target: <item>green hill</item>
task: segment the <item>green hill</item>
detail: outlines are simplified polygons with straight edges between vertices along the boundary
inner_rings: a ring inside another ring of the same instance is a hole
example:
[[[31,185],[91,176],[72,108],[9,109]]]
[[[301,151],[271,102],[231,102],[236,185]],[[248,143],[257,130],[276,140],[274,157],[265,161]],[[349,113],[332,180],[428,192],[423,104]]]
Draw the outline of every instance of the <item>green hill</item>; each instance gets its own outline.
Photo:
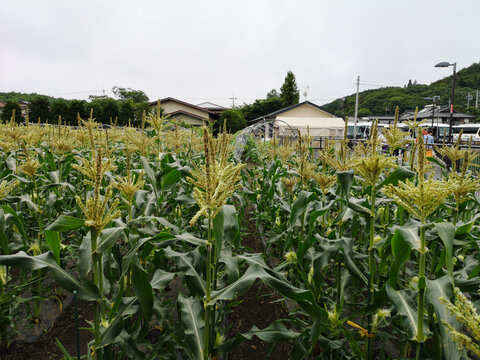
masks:
[[[448,105],[451,92],[452,75],[451,75],[428,85],[411,83],[403,87],[389,87],[371,90],[367,90],[359,93],[359,116],[381,115],[385,115],[387,110],[389,115],[393,115],[397,105],[400,109],[400,113],[406,110],[416,109],[417,105],[419,109],[423,108],[426,104],[431,104],[431,100],[425,100],[426,97],[440,96],[436,103],[442,105]],[[475,103],[476,91],[480,89],[480,63],[475,63],[468,67],[457,71],[455,91],[455,111],[465,112],[474,115],[480,122],[480,110],[475,109]],[[344,98],[344,102],[341,98],[322,106],[327,111],[335,114],[339,116],[354,116],[355,106],[355,93]],[[469,92],[471,96],[470,107],[467,109],[467,96]]]
[[[32,93],[29,94],[25,93],[15,92],[11,91],[13,92],[0,92],[0,101],[25,101],[29,102],[40,94]],[[45,97],[50,101],[56,100],[54,99],[56,98],[49,96],[41,95],[39,95]]]

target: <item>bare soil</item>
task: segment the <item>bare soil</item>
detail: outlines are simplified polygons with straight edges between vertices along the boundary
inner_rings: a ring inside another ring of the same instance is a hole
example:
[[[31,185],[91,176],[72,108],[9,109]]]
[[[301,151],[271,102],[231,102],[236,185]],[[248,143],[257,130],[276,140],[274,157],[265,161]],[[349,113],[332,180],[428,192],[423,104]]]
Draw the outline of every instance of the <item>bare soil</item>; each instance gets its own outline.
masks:
[[[247,332],[254,325],[261,329],[266,327],[276,320],[288,318],[288,312],[283,303],[278,301],[281,297],[272,290],[263,285],[261,282],[257,281],[250,290],[238,299],[241,302],[233,308],[233,312],[228,315],[227,322],[230,328],[228,334],[230,338],[240,333]],[[237,360],[266,359],[271,345],[254,336],[251,340],[244,342],[232,350],[226,357],[229,360]],[[256,253],[261,253],[264,249],[263,243],[257,231],[252,208],[248,208],[246,212],[246,225],[248,229],[248,235],[242,239],[242,245],[252,249]],[[278,343],[269,357],[270,359],[281,360],[290,359],[291,349],[291,344],[287,343]]]
[[[72,357],[77,358],[77,353],[74,308],[73,300],[62,312],[60,316],[55,321],[51,329],[43,334],[34,342],[28,342],[20,341],[14,342],[6,352],[0,354],[0,360],[25,360],[29,359],[40,360],[58,360],[63,358],[63,354],[57,345],[56,338],[60,341]],[[78,301],[78,308],[79,328],[86,327],[90,327],[86,321],[93,321],[93,303]],[[85,330],[80,330],[79,333],[81,355],[86,355],[87,345],[93,338],[93,334]]]

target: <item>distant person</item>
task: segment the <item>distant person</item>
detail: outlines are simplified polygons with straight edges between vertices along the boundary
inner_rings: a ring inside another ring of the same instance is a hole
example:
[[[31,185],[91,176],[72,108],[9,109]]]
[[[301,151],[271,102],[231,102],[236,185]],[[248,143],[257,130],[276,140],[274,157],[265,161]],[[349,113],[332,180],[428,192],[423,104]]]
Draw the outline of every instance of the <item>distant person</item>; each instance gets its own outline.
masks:
[[[424,137],[424,142],[426,145],[426,157],[432,157],[433,155],[433,150],[434,142],[433,131],[430,129]]]

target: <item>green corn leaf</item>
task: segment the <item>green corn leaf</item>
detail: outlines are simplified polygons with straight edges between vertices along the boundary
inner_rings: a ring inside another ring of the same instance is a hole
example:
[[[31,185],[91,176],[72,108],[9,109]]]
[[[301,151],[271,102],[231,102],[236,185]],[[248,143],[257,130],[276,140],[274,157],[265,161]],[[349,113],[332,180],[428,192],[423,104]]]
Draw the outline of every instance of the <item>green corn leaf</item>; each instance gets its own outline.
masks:
[[[172,229],[173,233],[178,233],[180,229],[176,226],[170,223],[169,221],[162,217],[148,216],[144,216],[146,217],[139,217],[134,219],[129,222],[128,223],[129,227],[131,225],[139,225],[151,222],[155,222],[160,224],[162,225],[167,229]]]
[[[458,350],[456,343],[451,338],[446,328],[443,324],[444,321],[458,330],[461,328],[459,322],[455,320],[455,317],[451,315],[444,305],[438,299],[442,297],[448,300],[452,298],[452,280],[449,276],[444,276],[435,280],[427,280],[427,285],[425,295],[426,300],[433,306],[436,315],[440,330],[442,339],[442,347],[445,359],[457,360],[462,357],[462,352]]]
[[[350,347],[354,352],[359,359],[360,359],[364,358],[364,354],[360,347],[358,343],[355,339],[346,328],[342,325],[340,328],[341,333],[343,333],[347,340]]]
[[[319,217],[325,214],[329,211],[331,207],[336,201],[337,200],[331,200],[331,201],[327,203],[324,207],[318,210],[312,211],[312,213],[310,215],[309,223],[310,229],[314,229],[315,227],[315,223]]]
[[[181,312],[181,321],[185,328],[185,332],[187,343],[191,352],[192,358],[196,360],[201,360],[203,357],[203,349],[204,337],[203,330],[204,326],[203,313],[203,307],[198,298],[186,297],[179,293],[178,301]]]
[[[200,239],[188,233],[183,233],[185,234],[175,235],[175,239],[184,241],[193,245],[200,246],[205,246],[206,244],[206,240]]]
[[[394,290],[387,282],[386,290],[389,298],[395,306],[395,308],[402,317],[404,321],[402,321],[404,329],[408,334],[409,338],[412,340],[416,337],[418,328],[417,325],[417,312],[410,304],[414,297],[414,296],[410,291],[404,290]]]
[[[340,171],[336,172],[338,181],[343,191],[343,193],[347,199],[349,198],[350,194],[350,190],[353,183],[354,177],[354,172],[353,170],[350,170],[346,171]]]
[[[96,251],[96,253],[103,253],[109,250],[118,240],[123,239],[125,240],[126,238],[124,231],[124,228],[118,227],[114,227],[112,228],[108,228],[103,230],[100,234]]]
[[[301,191],[298,196],[298,197],[292,206],[289,222],[290,227],[301,226],[304,221],[305,213],[307,209],[308,199],[312,193],[304,191]]]
[[[157,183],[154,171],[151,168],[149,164],[147,159],[141,155],[140,160],[146,175],[149,180],[155,189],[157,188]]]
[[[140,264],[136,263],[132,266],[132,286],[142,308],[143,313],[147,321],[151,318],[153,309],[153,290],[148,278],[148,273],[142,268]]]
[[[143,238],[139,240],[135,244],[127,253],[122,259],[122,271],[121,276],[123,276],[129,271],[130,267],[131,264],[137,259],[138,253],[138,249],[144,244],[151,239],[149,238]]]
[[[266,342],[271,343],[287,342],[297,338],[300,334],[291,330],[286,328],[281,322],[277,320],[272,323],[267,327],[263,329],[259,329],[258,327],[254,326],[246,333],[238,334],[236,337],[221,345],[216,349],[215,354],[221,353],[225,353],[229,351],[234,347],[238,345],[247,340],[251,340],[254,336]]]
[[[78,229],[84,226],[85,220],[65,215],[60,215],[55,221],[46,228],[46,230],[48,230],[60,232],[64,232]]]
[[[163,190],[165,190],[173,186],[173,185],[178,183],[182,177],[181,172],[176,169],[174,169],[165,174],[162,177],[162,186]]]
[[[125,286],[125,277],[121,277],[118,282],[119,286],[115,299],[111,308],[109,312],[109,316],[108,317],[110,321],[116,316],[118,315],[118,310],[121,304],[122,304],[123,294]]]
[[[182,253],[174,251],[169,248],[165,248],[165,253],[168,257],[173,258],[177,264],[180,270],[186,275],[192,279],[195,289],[201,292],[202,296],[206,294],[206,281],[200,276],[195,267],[195,255],[193,251],[189,253]],[[198,252],[195,254],[200,255]]]
[[[394,259],[391,266],[389,276],[389,283],[392,288],[394,288],[398,280],[398,276],[403,266],[409,258],[411,253],[411,244],[407,242],[404,238],[400,233],[398,229],[396,229],[393,236],[391,240],[391,244],[392,252]]]
[[[364,199],[350,199],[350,201],[348,201],[347,207],[355,211],[356,212],[365,216],[370,216],[370,213],[371,215],[370,209],[360,204],[364,202]]]
[[[124,321],[120,313],[109,326],[102,332],[99,345],[93,348],[98,349],[117,342],[120,341],[119,336],[124,328]]]
[[[231,300],[244,293],[249,289],[256,279],[259,279],[271,288],[276,290],[283,296],[296,302],[313,317],[318,316],[315,298],[310,290],[300,289],[290,284],[273,270],[264,268],[256,265],[252,265],[247,270],[237,281],[217,291],[212,291],[212,301],[225,300]]]
[[[62,353],[63,353],[64,357],[65,360],[74,360],[74,359],[69,353],[63,345],[58,338],[55,338],[56,343]]]
[[[159,291],[163,291],[169,282],[174,278],[176,274],[172,273],[166,272],[160,269],[157,269],[154,274],[150,284],[152,288]]]
[[[419,251],[421,247],[421,244],[420,239],[418,235],[418,227],[399,227],[396,229],[400,232],[399,233],[412,249]]]
[[[58,266],[54,257],[51,252],[46,253],[36,256],[30,256],[22,251],[21,252],[11,255],[0,256],[0,264],[27,270],[37,270],[45,268],[48,268],[57,284],[61,286],[65,289],[72,292],[76,290],[80,299],[87,300],[96,300],[101,296],[98,292],[84,286],[75,279],[74,277]]]
[[[8,214],[12,216],[13,220],[14,223],[20,235],[21,235],[23,244],[25,249],[29,248],[28,243],[30,243],[30,238],[26,230],[26,227],[22,216],[19,216],[16,211],[9,206],[7,205],[3,205],[1,206],[5,214]]]
[[[4,255],[8,255],[9,253],[9,248],[8,241],[6,233],[6,229],[5,214],[3,208],[0,207],[0,250],[2,250],[2,254]]]
[[[83,281],[89,281],[89,274],[92,268],[92,261],[91,238],[91,234],[89,231],[86,236],[84,236],[81,243],[79,247],[79,253],[78,258],[77,267],[79,274],[80,279]]]
[[[453,279],[453,256],[452,258],[453,250],[453,242],[455,237],[456,227],[451,223],[435,223],[435,227],[437,230],[439,236],[444,244],[446,253],[445,257],[447,268],[449,274],[451,279]]]
[[[60,264],[60,260],[61,242],[60,235],[58,232],[50,230],[45,230],[44,235],[45,233],[45,239],[53,255],[56,260],[57,264]]]
[[[232,246],[238,247],[239,237],[239,228],[236,213],[235,207],[231,205],[224,205],[213,221],[213,230],[215,241],[215,245],[216,255],[217,259],[221,252],[224,242]]]
[[[411,178],[415,176],[415,172],[412,171],[406,167],[402,166],[399,166],[384,179],[381,183],[377,185],[376,189],[378,190],[385,186],[389,185],[390,184],[396,185],[400,181],[402,181]]]

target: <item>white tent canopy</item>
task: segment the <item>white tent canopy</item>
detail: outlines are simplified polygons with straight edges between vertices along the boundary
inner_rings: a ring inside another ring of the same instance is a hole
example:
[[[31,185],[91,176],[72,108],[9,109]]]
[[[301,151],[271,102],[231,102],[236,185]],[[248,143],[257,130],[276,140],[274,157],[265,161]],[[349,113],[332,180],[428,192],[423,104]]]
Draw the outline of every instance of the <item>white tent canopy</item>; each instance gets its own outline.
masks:
[[[283,134],[287,136],[293,136],[297,135],[297,130],[299,130],[301,135],[307,135],[307,131],[311,137],[343,137],[345,123],[342,118],[326,117],[318,118],[320,117],[297,117],[277,116],[275,123],[275,128],[279,130],[279,135]]]

